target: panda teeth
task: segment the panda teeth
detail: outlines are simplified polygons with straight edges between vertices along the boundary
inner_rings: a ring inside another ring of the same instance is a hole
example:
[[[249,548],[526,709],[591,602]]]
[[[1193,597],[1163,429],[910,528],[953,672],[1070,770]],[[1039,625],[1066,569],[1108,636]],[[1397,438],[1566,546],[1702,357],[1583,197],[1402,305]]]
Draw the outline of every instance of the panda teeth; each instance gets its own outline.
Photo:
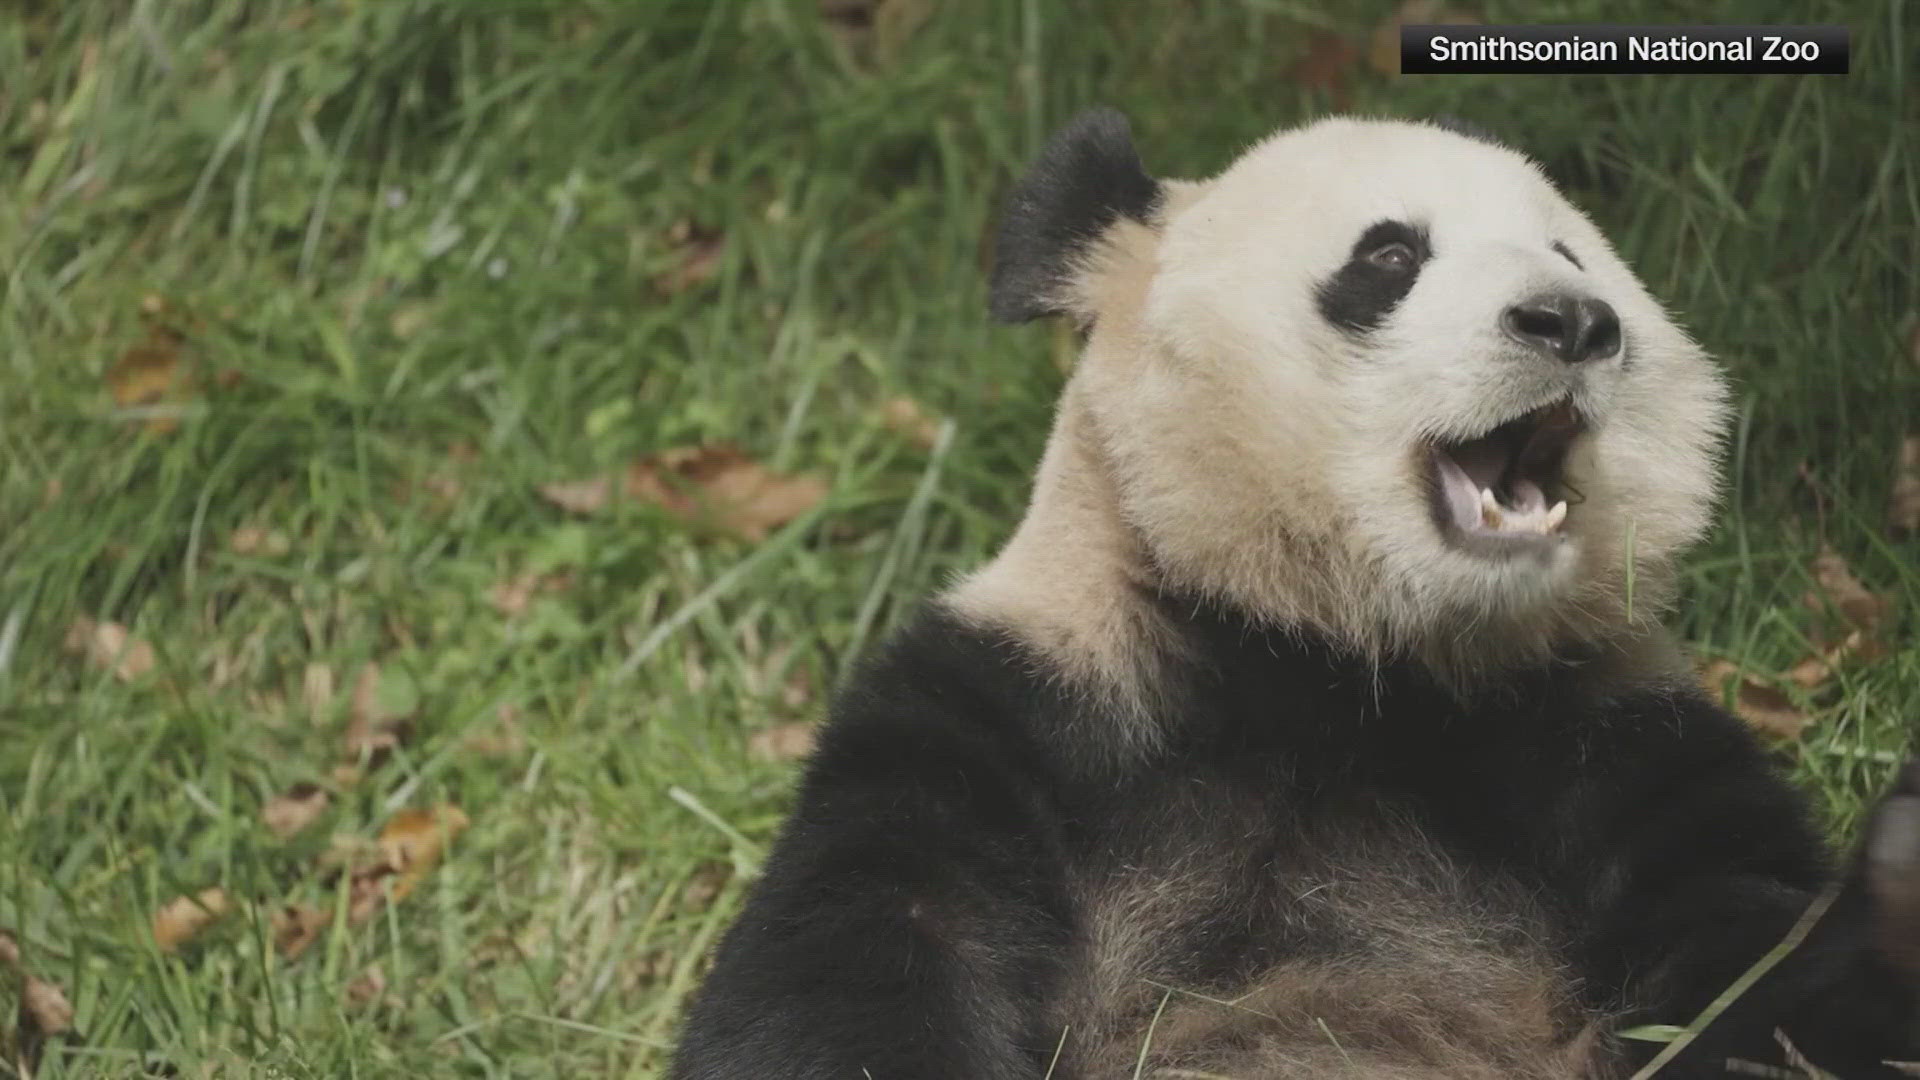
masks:
[[[1550,532],[1557,531],[1564,522],[1567,514],[1567,503],[1562,500],[1555,503],[1553,507],[1548,510],[1545,517],[1545,526],[1542,532]]]
[[[1494,494],[1490,488],[1483,488],[1480,493],[1480,507],[1483,524],[1496,530],[1504,528],[1505,522],[1505,516]]]
[[[1504,507],[1490,488],[1481,488],[1479,499],[1479,506],[1483,526],[1491,530],[1507,532],[1531,532],[1549,536],[1558,531],[1564,522],[1567,514],[1567,505],[1564,500],[1558,501],[1551,507],[1536,511],[1517,512]]]

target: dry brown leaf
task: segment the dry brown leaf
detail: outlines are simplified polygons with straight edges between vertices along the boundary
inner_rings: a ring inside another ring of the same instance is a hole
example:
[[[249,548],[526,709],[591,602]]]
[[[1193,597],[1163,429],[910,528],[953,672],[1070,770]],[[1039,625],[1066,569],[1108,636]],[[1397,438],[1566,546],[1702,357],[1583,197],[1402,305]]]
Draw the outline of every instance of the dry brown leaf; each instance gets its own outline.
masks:
[[[811,677],[805,668],[795,668],[785,681],[780,692],[780,703],[787,711],[794,712],[805,707],[812,699],[813,695]]]
[[[1817,587],[1803,596],[1803,602],[1818,615],[1837,613],[1848,628],[1873,634],[1892,606],[1888,600],[1867,590],[1853,574],[1844,559],[1830,547],[1824,546],[1810,566]]]
[[[559,508],[578,514],[590,514],[598,512],[606,506],[612,493],[612,483],[606,476],[574,481],[551,482],[539,485],[537,491],[545,499]]]
[[[1294,67],[1291,74],[1293,81],[1306,90],[1328,92],[1335,107],[1344,107],[1348,99],[1346,83],[1359,58],[1359,52],[1346,37],[1327,31],[1315,31],[1309,39],[1306,53]]]
[[[396,903],[405,898],[432,869],[453,837],[470,824],[469,818],[456,805],[443,804],[431,810],[407,809],[397,812],[383,828],[375,849],[377,856],[353,869],[350,881],[349,920],[357,924],[369,918],[386,899]]]
[[[564,573],[543,574],[521,573],[495,585],[489,591],[489,601],[503,616],[514,618],[523,614],[537,595],[559,592],[571,584],[571,575]]]
[[[779,724],[756,732],[748,739],[748,750],[751,755],[767,760],[788,761],[804,758],[813,751],[818,726],[810,721],[795,721]]]
[[[276,948],[286,958],[295,959],[305,951],[330,924],[332,917],[330,913],[312,905],[289,902],[273,912],[270,922]]]
[[[1719,659],[1706,664],[1699,676],[1709,695],[1717,703],[1724,703],[1729,682],[1739,679],[1733,695],[1733,711],[1761,733],[1784,740],[1797,740],[1812,719],[1796,707],[1788,695],[1727,660]]]
[[[771,472],[729,444],[669,449],[639,460],[628,468],[619,489],[625,498],[658,506],[684,521],[717,527],[755,542],[764,539],[767,532],[805,513],[824,498],[829,488],[823,479],[808,474],[784,475]],[[575,513],[590,514],[606,507],[613,489],[606,477],[541,485],[540,494],[555,505]]]
[[[49,1040],[60,1037],[73,1038],[74,1010],[63,991],[56,985],[37,976],[24,965],[18,943],[9,931],[0,930],[0,966],[16,974],[20,981],[20,999],[14,1045],[16,1071],[29,1080],[38,1066],[43,1049]]]
[[[191,374],[180,358],[183,337],[149,317],[145,339],[128,347],[106,372],[105,379],[113,401],[121,408],[148,406],[185,397],[191,390]],[[154,417],[145,425],[154,434],[165,434],[177,428],[178,420],[172,417]]]
[[[223,890],[217,887],[210,887],[193,896],[180,896],[162,906],[152,919],[152,932],[161,951],[171,951],[195,936],[231,910],[231,904]]]
[[[151,672],[155,665],[155,653],[148,643],[131,637],[124,625],[110,621],[98,622],[80,615],[70,625],[64,642],[68,650],[81,653],[94,665],[110,671],[122,681],[132,682]]]
[[[1877,639],[1867,637],[1864,631],[1856,629],[1848,633],[1843,640],[1796,664],[1788,673],[1789,680],[1805,689],[1814,689],[1826,682],[1843,662],[1850,661],[1869,663],[1882,658],[1886,651]]]
[[[1481,20],[1469,13],[1452,8],[1438,0],[1405,0],[1389,17],[1376,26],[1369,47],[1369,63],[1379,73],[1390,76],[1401,74],[1400,28],[1407,25],[1477,25]]]
[[[262,811],[262,819],[269,829],[284,840],[308,827],[326,811],[330,802],[330,794],[316,784],[302,782],[295,785],[285,793],[268,800]]]
[[[244,526],[234,530],[229,539],[229,549],[238,555],[257,555],[275,557],[287,554],[291,548],[291,541],[284,533],[255,526]]]
[[[928,415],[918,402],[909,397],[899,397],[888,400],[882,407],[883,421],[886,427],[922,449],[931,449],[937,440],[940,423],[938,419]]]
[[[1920,435],[1911,434],[1904,436],[1899,453],[1895,479],[1889,494],[1888,520],[1890,528],[1898,532],[1911,533],[1920,532]]]
[[[365,968],[362,973],[349,983],[346,989],[349,998],[356,1004],[365,1005],[377,1000],[385,991],[387,983],[380,965],[376,963]]]
[[[685,520],[709,523],[756,542],[763,539],[768,531],[796,518],[820,502],[828,491],[823,479],[806,474],[783,475],[770,472],[729,444],[716,445],[668,450],[639,461],[627,471],[625,491],[629,498],[654,503]]]
[[[712,278],[719,268],[725,248],[725,234],[697,227],[683,220],[674,225],[667,237],[672,250],[673,266],[654,277],[653,284],[656,291],[669,296],[681,293],[698,286]]]
[[[696,869],[683,889],[680,902],[687,908],[694,911],[703,911],[710,907],[722,888],[732,876],[732,870],[729,864],[718,862],[707,862]]]

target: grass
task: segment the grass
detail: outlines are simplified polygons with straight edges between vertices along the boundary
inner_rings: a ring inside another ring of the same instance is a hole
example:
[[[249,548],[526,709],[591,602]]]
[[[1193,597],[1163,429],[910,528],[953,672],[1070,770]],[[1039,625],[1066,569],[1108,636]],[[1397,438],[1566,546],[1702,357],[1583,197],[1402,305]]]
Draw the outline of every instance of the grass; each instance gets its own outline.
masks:
[[[80,1037],[44,1058],[38,1076],[126,1075],[157,1059],[190,1076],[650,1076],[659,1073],[678,1010],[781,817],[795,770],[746,753],[750,733],[814,711],[845,665],[917,596],[987,554],[1015,522],[1060,379],[1061,342],[1050,330],[989,327],[979,262],[993,202],[1051,124],[1095,101],[1129,110],[1152,169],[1201,175],[1274,126],[1332,106],[1290,75],[1316,28],[1364,36],[1383,8],[1334,16],[1290,0],[933,3],[925,23],[880,19],[876,41],[841,43],[810,0],[591,0],[587,2],[138,0],[14,5],[0,21],[0,912],[34,969],[72,998]],[[1914,149],[1920,22],[1911,4],[1727,3],[1720,22],[1846,22],[1856,34],[1852,75],[1842,78],[1383,77],[1356,66],[1344,90],[1358,111],[1477,118],[1536,152],[1738,379],[1741,423],[1723,525],[1691,561],[1681,630],[1704,651],[1776,673],[1806,653],[1808,560],[1826,541],[1893,604],[1889,654],[1803,700],[1817,719],[1786,756],[1844,837],[1920,718],[1920,546],[1881,529],[1899,436],[1920,427],[1920,367],[1905,346],[1920,306],[1920,156]],[[668,447],[721,441],[833,485],[820,509],[756,543],[717,537],[632,502],[570,517],[536,495],[538,484],[590,475]],[[419,892],[289,962],[271,947],[271,905],[342,899],[316,862],[332,834],[373,837],[398,808],[455,802],[474,822]],[[142,338],[149,296],[182,331],[194,392],[141,407],[114,403],[108,373]],[[393,757],[350,785],[336,780],[354,673],[371,660],[413,726]],[[63,647],[80,616],[119,622],[156,651],[154,673],[126,682]],[[174,955],[157,951],[148,920],[165,901],[215,885],[239,908]],[[1698,7],[1490,3],[1507,21],[1704,21]],[[314,781],[334,786],[326,817],[287,841],[261,825],[267,799]],[[887,429],[882,403],[905,395],[954,425],[933,452]],[[514,574],[566,571],[571,582],[508,619],[488,596]],[[712,277],[680,288],[685,236],[724,238]],[[525,745],[505,755],[470,748],[504,704],[517,713]],[[373,965],[386,988],[369,1003],[347,989]],[[251,527],[284,541],[236,551],[232,536]]]

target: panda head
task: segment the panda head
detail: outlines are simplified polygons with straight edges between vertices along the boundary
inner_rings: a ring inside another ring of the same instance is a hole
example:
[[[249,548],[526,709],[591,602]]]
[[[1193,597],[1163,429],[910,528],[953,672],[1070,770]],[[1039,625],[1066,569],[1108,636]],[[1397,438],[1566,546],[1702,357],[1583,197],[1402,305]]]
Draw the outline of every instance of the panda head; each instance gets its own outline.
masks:
[[[1263,621],[1315,629],[1366,653],[1412,652],[1454,669],[1540,655],[1571,639],[1595,639],[1659,613],[1676,555],[1705,529],[1713,500],[1726,397],[1716,367],[1660,307],[1595,227],[1520,153],[1452,125],[1334,118],[1273,135],[1206,182],[1158,181],[1144,172],[1119,114],[1094,112],[1060,132],[1013,195],[997,246],[991,306],[1005,321],[1066,314],[1089,333],[1055,436],[1070,426],[1112,491],[1115,517],[1160,587],[1226,602]]]

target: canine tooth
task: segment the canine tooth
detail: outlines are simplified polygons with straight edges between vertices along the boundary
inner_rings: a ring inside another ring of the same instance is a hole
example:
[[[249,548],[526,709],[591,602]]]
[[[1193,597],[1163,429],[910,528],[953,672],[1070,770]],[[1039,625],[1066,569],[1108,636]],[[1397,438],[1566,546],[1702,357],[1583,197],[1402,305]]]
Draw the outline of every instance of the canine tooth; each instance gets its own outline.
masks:
[[[1558,530],[1565,519],[1567,512],[1567,503],[1563,500],[1556,502],[1545,514],[1545,532],[1550,532]]]
[[[1496,498],[1491,489],[1483,488],[1480,493],[1480,508],[1482,513],[1483,523],[1495,528],[1502,528],[1504,524],[1503,515]]]

